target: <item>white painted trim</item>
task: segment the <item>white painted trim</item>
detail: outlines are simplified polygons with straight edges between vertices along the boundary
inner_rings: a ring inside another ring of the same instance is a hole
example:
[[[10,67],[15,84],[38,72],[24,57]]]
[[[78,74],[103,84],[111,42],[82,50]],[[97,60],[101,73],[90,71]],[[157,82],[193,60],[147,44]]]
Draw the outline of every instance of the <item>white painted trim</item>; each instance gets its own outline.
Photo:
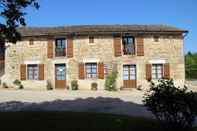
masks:
[[[96,58],[85,58],[84,60],[83,58],[83,63],[98,63],[100,60]]]
[[[149,60],[149,63],[154,64],[165,64],[166,62],[166,60],[162,59],[156,59],[152,60]]]
[[[29,60],[25,61],[24,60],[24,64],[39,64],[42,63],[38,60],[33,60],[31,61]]]
[[[62,63],[65,64],[63,63],[67,64],[68,63],[68,59],[64,58],[57,58],[53,60],[52,63],[54,64],[58,64]]]

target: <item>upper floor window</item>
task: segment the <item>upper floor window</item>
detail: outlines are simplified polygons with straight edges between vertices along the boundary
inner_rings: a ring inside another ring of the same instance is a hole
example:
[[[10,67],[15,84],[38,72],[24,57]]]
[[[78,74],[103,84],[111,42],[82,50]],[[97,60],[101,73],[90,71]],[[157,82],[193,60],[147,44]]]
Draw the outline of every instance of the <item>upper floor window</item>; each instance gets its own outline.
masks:
[[[66,56],[66,42],[65,38],[60,38],[62,39],[56,39],[55,46],[55,52],[56,56]]]
[[[125,36],[127,37],[123,37],[122,39],[123,51],[124,55],[128,55],[135,54],[135,46],[134,37],[130,36]]]
[[[94,38],[95,37],[91,36],[89,38],[89,43],[94,43]]]
[[[28,65],[27,68],[28,80],[38,80],[39,78],[39,66],[35,64],[31,65]]]
[[[97,76],[97,64],[95,63],[87,63],[85,64],[86,78],[96,78]]]
[[[163,75],[163,64],[153,64],[152,67],[152,78],[155,79],[161,79]]]

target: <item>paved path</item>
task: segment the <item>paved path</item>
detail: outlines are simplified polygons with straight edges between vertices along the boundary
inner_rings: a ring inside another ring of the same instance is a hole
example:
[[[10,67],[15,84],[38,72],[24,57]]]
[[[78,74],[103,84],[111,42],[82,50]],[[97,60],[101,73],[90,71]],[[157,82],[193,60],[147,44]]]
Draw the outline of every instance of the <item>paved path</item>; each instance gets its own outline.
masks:
[[[62,90],[46,91],[35,91],[15,90],[0,90],[0,111],[73,111],[96,112],[101,112],[117,114],[129,115],[134,116],[153,117],[151,113],[148,111],[146,109],[142,104],[143,95],[144,93],[140,91],[135,90],[129,91],[114,92],[100,91],[66,91]]]

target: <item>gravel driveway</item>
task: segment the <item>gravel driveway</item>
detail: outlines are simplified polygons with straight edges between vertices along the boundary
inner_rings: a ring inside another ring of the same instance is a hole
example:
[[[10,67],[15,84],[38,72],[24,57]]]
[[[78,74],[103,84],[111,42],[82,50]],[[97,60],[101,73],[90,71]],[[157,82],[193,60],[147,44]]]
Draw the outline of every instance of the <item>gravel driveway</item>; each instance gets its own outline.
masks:
[[[37,91],[15,90],[0,90],[0,111],[69,111],[100,112],[118,114],[129,115],[134,116],[153,117],[151,113],[142,105],[142,101],[144,92],[139,91],[135,90],[127,91],[114,92],[100,91],[66,91],[62,90],[46,91]]]

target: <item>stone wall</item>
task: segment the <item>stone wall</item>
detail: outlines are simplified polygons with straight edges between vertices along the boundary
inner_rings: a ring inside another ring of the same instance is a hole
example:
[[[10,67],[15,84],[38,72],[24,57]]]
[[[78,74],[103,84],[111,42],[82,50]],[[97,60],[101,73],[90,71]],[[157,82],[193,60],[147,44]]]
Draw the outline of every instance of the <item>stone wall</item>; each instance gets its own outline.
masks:
[[[149,86],[145,78],[145,65],[151,60],[160,59],[164,60],[168,63],[170,63],[170,75],[175,81],[177,85],[183,85],[185,77],[184,68],[184,61],[183,40],[181,37],[169,36],[164,36],[160,37],[159,42],[154,42],[153,36],[145,36],[144,41],[144,56],[135,56],[137,55],[129,56],[114,57],[113,40],[113,36],[96,36],[94,39],[94,43],[89,43],[89,36],[78,36],[74,37],[73,42],[73,50],[74,58],[68,58],[64,57],[48,59],[47,56],[47,40],[35,40],[33,45],[29,45],[29,41],[26,40],[18,42],[16,45],[8,43],[6,49],[5,70],[5,74],[2,79],[4,81],[10,85],[14,85],[11,83],[16,79],[20,79],[20,64],[24,64],[26,62],[31,62],[35,61],[41,64],[45,64],[45,80],[41,81],[22,81],[26,88],[41,88],[46,89],[47,80],[51,82],[54,88],[55,84],[55,64],[60,63],[66,63],[67,73],[67,85],[71,86],[70,85],[71,81],[78,79],[78,63],[86,61],[90,59],[94,59],[98,62],[102,62],[108,65],[108,67],[112,68],[113,64],[117,65],[118,72],[117,85],[118,88],[123,85],[122,75],[123,76],[122,69],[123,64],[136,64],[137,70],[137,86],[141,86],[145,89]],[[104,89],[104,80],[97,79],[91,80],[79,80],[79,89],[90,89],[91,82],[97,82],[99,89]]]

